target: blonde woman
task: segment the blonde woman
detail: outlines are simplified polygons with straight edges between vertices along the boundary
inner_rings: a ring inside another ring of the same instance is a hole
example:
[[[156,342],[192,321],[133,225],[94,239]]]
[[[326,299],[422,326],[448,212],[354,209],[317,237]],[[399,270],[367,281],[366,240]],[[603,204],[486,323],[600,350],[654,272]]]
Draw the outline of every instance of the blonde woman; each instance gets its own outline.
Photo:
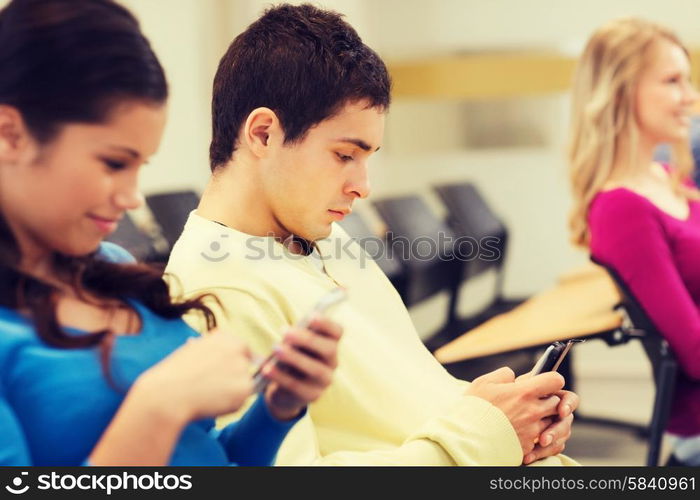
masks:
[[[672,413],[667,430],[678,437],[669,464],[700,465],[700,265],[700,193],[689,179],[692,168],[689,158],[687,141],[691,109],[698,96],[691,83],[688,52],[676,35],[664,27],[638,19],[619,19],[599,28],[589,40],[576,72],[574,87],[572,140],[569,154],[574,201],[570,224],[574,243],[587,247],[596,259],[617,271],[676,354],[682,369],[676,386]],[[675,144],[676,160],[672,165],[655,163],[652,154],[659,143]]]

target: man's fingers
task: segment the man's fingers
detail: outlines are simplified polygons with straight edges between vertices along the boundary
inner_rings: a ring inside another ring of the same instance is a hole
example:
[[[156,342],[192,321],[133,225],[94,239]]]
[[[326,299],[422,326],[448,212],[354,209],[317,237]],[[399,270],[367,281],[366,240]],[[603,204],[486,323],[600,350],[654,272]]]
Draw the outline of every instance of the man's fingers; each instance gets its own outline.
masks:
[[[544,458],[562,453],[565,448],[565,442],[564,438],[559,440],[556,440],[547,446],[543,446],[540,444],[535,445],[531,451],[524,456],[523,464],[527,465]]]
[[[557,394],[561,399],[558,410],[559,415],[562,419],[567,417],[577,409],[579,405],[580,399],[578,395],[570,391],[559,391]]]
[[[570,437],[573,420],[573,413],[564,419],[553,421],[555,422],[542,431],[539,438],[539,443],[545,446],[556,440],[562,439],[566,440]]]
[[[473,380],[473,383],[483,382],[496,383],[509,383],[514,381],[515,377],[513,370],[508,367],[501,367],[501,368],[485,374]]]
[[[538,422],[538,435],[537,442],[541,442],[541,439],[544,432],[546,430],[552,425],[553,419],[549,418],[544,418],[539,421]]]
[[[542,416],[558,416],[558,410],[560,402],[560,398],[554,394],[550,396],[539,400],[539,409]]]
[[[532,395],[538,397],[542,397],[557,393],[562,389],[565,383],[564,377],[560,374],[556,372],[548,372],[526,379],[519,383]]]

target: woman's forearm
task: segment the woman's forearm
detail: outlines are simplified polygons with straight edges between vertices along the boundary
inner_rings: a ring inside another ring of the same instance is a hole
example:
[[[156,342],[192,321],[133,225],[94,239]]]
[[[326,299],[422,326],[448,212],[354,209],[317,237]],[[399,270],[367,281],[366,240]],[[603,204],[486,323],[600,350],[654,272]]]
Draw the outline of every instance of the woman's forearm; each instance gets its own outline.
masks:
[[[158,389],[146,380],[139,379],[128,393],[125,399],[88,459],[90,465],[103,466],[159,466],[168,464],[175,445],[188,419],[184,413],[177,408],[162,390]]]

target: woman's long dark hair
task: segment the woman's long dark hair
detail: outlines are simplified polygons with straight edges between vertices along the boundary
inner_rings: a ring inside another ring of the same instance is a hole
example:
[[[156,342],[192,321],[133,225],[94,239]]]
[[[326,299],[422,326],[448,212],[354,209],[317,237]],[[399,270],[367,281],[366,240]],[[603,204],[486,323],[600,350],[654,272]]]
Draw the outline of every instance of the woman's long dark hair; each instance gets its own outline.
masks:
[[[32,136],[41,144],[48,144],[66,123],[103,123],[116,104],[128,101],[162,104],[166,101],[168,90],[163,70],[132,13],[110,0],[12,0],[0,13],[0,104],[13,106],[20,112]],[[117,264],[103,261],[94,254],[78,257],[54,254],[54,269],[68,280],[77,295],[84,298],[89,293],[108,300],[130,298],[140,301],[157,314],[167,318],[176,318],[191,310],[197,310],[204,314],[208,329],[216,325],[214,315],[204,303],[205,296],[174,303],[160,271],[143,264]],[[7,222],[0,211],[0,305],[28,313],[35,325],[38,336],[48,344],[61,348],[101,347],[104,372],[115,332],[107,330],[80,336],[67,334],[59,325],[56,314],[57,287],[20,271],[21,251]]]

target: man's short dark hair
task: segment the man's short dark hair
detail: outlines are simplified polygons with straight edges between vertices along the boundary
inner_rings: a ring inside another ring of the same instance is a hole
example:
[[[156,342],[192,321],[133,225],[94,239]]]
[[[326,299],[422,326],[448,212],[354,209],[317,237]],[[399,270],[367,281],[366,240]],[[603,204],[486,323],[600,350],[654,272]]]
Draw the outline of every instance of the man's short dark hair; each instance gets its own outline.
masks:
[[[283,4],[269,9],[234,40],[221,60],[214,81],[212,106],[213,136],[210,148],[210,162],[212,171],[228,162],[237,148],[237,136],[248,115],[257,107],[268,107],[277,114],[285,134],[285,144],[301,141],[310,128],[340,111],[345,104],[366,99],[369,107],[388,108],[390,101],[390,79],[385,65],[379,56],[362,42],[356,31],[338,13],[320,9],[308,4],[297,6]]]

